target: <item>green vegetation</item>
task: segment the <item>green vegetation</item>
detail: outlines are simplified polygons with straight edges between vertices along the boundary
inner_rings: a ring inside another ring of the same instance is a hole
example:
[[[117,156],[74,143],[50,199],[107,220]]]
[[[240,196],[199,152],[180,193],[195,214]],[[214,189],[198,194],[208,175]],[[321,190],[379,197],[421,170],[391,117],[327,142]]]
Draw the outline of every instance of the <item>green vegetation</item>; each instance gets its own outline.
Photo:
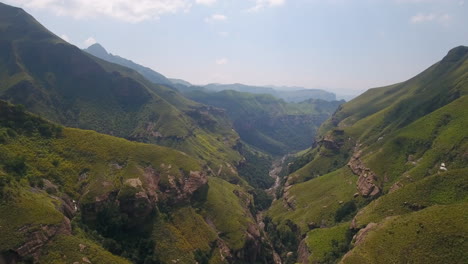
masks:
[[[256,151],[244,143],[239,151],[246,160],[239,164],[237,168],[239,175],[249,183],[253,187],[259,189],[267,189],[271,187],[274,183],[274,179],[270,177],[269,173],[273,159],[269,155]]]
[[[229,90],[212,93],[199,90],[188,92],[184,94],[195,101],[217,107],[226,109],[226,113],[232,121],[234,128],[244,142],[261,150],[272,155],[283,155],[287,153],[304,149],[310,146],[317,129],[336,109],[342,102],[335,101],[331,102],[311,99],[298,103],[287,103],[270,95],[245,93]]]
[[[239,187],[231,184],[221,179],[210,177],[209,182],[209,188],[207,200],[202,209],[202,215],[211,221],[220,233],[220,237],[228,244],[231,249],[236,250],[242,249],[246,241],[245,232],[247,229],[249,222],[253,224],[253,220],[249,217],[245,217],[249,212],[248,204],[250,200],[250,196]]]
[[[2,39],[0,55],[0,97],[15,104],[23,104],[26,109],[43,117],[66,126],[94,130],[98,132],[147,143],[155,143],[183,151],[189,155],[204,160],[210,168],[216,171],[227,162],[233,166],[241,160],[240,154],[232,148],[238,143],[238,136],[231,128],[223,113],[189,100],[172,88],[152,83],[137,72],[121,66],[101,60],[66,43],[39,24],[36,20],[20,9],[1,4],[0,9],[0,24],[6,26],[0,28]],[[237,175],[229,170],[222,169],[219,176],[231,180],[241,181]],[[39,128],[45,134],[55,132]],[[0,141],[4,138],[0,132]]]
[[[360,264],[382,262],[383,263],[465,263],[468,259],[468,253],[466,253],[468,228],[466,221],[468,216],[466,211],[467,203],[442,206],[438,205],[413,213],[397,217],[390,218],[382,222],[367,235],[366,239],[347,254],[341,263],[358,263]]]
[[[184,263],[190,263],[197,259],[199,260],[204,259],[205,263],[217,249],[212,245],[217,238],[217,233],[204,221],[202,217],[191,208],[181,208],[168,215],[169,221],[160,220],[155,223],[152,235],[156,244],[156,251],[164,263],[170,263],[174,260],[178,260]]]
[[[267,214],[272,220],[271,231],[286,235],[291,232],[286,227],[297,226],[303,235],[306,231],[311,263],[334,263],[351,247],[349,234],[356,232],[371,223],[377,223],[378,227],[356,245],[342,260],[346,263],[463,263],[468,259],[463,250],[466,239],[454,230],[463,233],[466,228],[466,213],[462,212],[462,205],[466,205],[467,160],[468,143],[467,139],[468,115],[468,47],[459,47],[452,50],[443,60],[409,81],[387,87],[372,89],[348,103],[341,105],[338,110],[319,130],[319,134],[313,147],[298,154],[289,167],[290,174],[287,178],[281,199],[274,202]],[[368,180],[380,189],[376,196],[363,197],[358,189],[363,188]],[[369,172],[375,173],[375,179],[367,179]],[[341,223],[351,221],[350,230],[345,232],[347,224]],[[362,178],[361,186],[357,189],[358,177]],[[354,167],[356,175],[350,170],[349,165]],[[302,238],[297,236],[296,244]],[[316,229],[319,225],[326,228]]]
[[[78,262],[81,263],[86,259],[92,263],[115,264],[128,264],[132,262],[122,258],[111,254],[103,248],[90,240],[73,236],[59,235],[44,247],[44,256],[40,259],[45,263],[58,264],[62,264]]]
[[[308,89],[300,87],[269,87],[256,86],[246,85],[237,83],[235,84],[209,84],[202,87],[183,87],[184,90],[202,89],[206,91],[217,92],[221,91],[230,90],[247,93],[258,94],[266,94],[271,95],[279,99],[282,99],[287,102],[301,102],[305,100],[314,99],[319,99],[327,101],[336,101],[336,95],[330,92],[325,91],[320,89]],[[294,90],[290,89],[294,88]]]
[[[0,131],[4,131],[5,139],[0,145],[0,193],[2,197],[0,204],[0,253],[17,248],[29,240],[28,234],[46,225],[52,228],[62,228],[66,217],[73,217],[72,233],[62,232],[51,236],[51,240],[44,247],[40,260],[49,263],[63,263],[63,256],[67,256],[67,260],[84,258],[101,263],[158,263],[170,263],[176,259],[189,263],[196,261],[222,263],[216,241],[225,241],[231,250],[242,250],[247,241],[246,232],[254,221],[250,211],[253,206],[253,197],[242,188],[218,178],[210,178],[209,186],[200,185],[194,196],[180,197],[179,185],[195,171],[204,172],[203,164],[181,152],[164,147],[139,143],[79,129],[61,128],[45,120],[25,112],[23,108],[0,101]],[[76,200],[79,206],[79,212],[70,212],[66,201]],[[54,128],[54,135],[41,133],[43,127]],[[79,244],[87,245],[87,249],[78,252]],[[32,125],[26,128],[21,125],[30,121]],[[208,225],[205,219],[212,219],[213,226]],[[190,202],[196,205],[197,209],[190,207]]]
[[[275,223],[282,223],[289,220],[296,224],[300,229],[303,235],[309,230],[308,223],[313,222],[319,225],[323,224],[327,226],[334,225],[336,212],[341,207],[340,202],[343,203],[353,200],[353,195],[356,191],[355,186],[355,177],[349,169],[344,168],[331,173],[303,183],[293,185],[285,190],[282,198],[274,202],[268,213]]]
[[[0,97],[19,105],[0,101],[0,263],[7,255],[13,262],[66,263],[131,263],[144,264],[179,263],[273,263],[273,248],[286,264],[308,260],[312,263],[467,263],[468,147],[468,47],[454,48],[445,58],[414,78],[402,83],[370,90],[349,103],[309,100],[298,103],[288,103],[268,95],[227,91],[208,93],[201,89],[193,89],[185,94],[204,105],[185,98],[175,89],[153,83],[133,70],[95,58],[60,40],[22,10],[0,4]],[[283,180],[274,200],[264,191],[274,183],[268,172],[274,157],[309,147],[306,151],[284,157],[285,167],[274,172]],[[319,125],[330,116],[318,131],[318,136],[313,140]],[[256,220],[263,216],[264,229]]]
[[[308,248],[311,253],[309,260],[310,263],[335,263],[340,258],[348,251],[350,247],[349,245],[353,237],[353,231],[349,229],[349,221],[329,228],[324,228],[316,229],[312,230],[307,233],[306,242]]]
[[[377,222],[381,221],[387,217],[392,216],[401,215],[414,212],[434,205],[446,205],[468,201],[468,195],[466,191],[468,187],[468,169],[455,170],[439,174],[435,174],[420,181],[411,184],[388,194],[372,202],[357,215],[356,220],[357,227],[363,227],[371,222]]]
[[[29,232],[38,231],[42,225],[52,225],[57,226],[61,224],[63,220],[63,215],[55,208],[58,202],[59,201],[53,199],[42,193],[34,193],[22,190],[19,183],[9,188],[12,193],[8,201],[2,199],[0,206],[0,231],[2,235],[0,238],[0,250],[1,252],[18,247],[28,240],[27,236],[20,229],[26,226]]]

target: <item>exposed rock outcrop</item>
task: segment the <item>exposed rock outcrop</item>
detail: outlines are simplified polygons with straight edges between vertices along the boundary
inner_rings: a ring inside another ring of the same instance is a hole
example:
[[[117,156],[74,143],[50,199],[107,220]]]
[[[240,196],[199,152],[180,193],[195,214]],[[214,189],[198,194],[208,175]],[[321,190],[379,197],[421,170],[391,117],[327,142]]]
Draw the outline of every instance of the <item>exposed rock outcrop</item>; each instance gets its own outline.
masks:
[[[158,202],[163,202],[171,204],[183,203],[189,200],[195,191],[206,185],[208,180],[205,172],[191,171],[186,175],[179,177],[168,175],[166,181],[162,183],[160,173],[150,166],[142,169],[143,173],[140,177],[128,179],[123,182],[124,187],[120,189],[116,189],[104,194],[98,196],[94,198],[94,202],[81,205],[82,217],[86,223],[93,223],[96,219],[96,215],[105,208],[111,206],[116,206],[131,219],[130,223],[137,225],[149,217],[155,208]],[[173,166],[162,164],[160,168],[170,170]]]
[[[320,140],[316,143],[320,146],[332,150],[338,150],[343,146],[344,142],[342,138],[339,137],[345,134],[343,130],[340,130],[336,129],[338,130],[333,130],[332,132],[327,134]]]
[[[378,226],[378,224],[372,222],[368,224],[367,225],[367,226],[359,231],[353,238],[354,247],[362,243],[369,232]]]
[[[27,242],[23,244],[14,250],[21,258],[32,256],[36,262],[40,257],[42,247],[48,243],[51,239],[57,235],[61,234],[66,235],[71,235],[71,229],[70,220],[65,216],[62,223],[58,225],[41,225],[37,231],[37,227],[25,226],[18,231],[24,233],[27,238],[26,240]]]
[[[374,196],[380,193],[381,191],[380,187],[377,184],[377,175],[363,163],[360,158],[362,153],[361,151],[356,151],[353,155],[347,165],[352,171],[355,174],[359,177],[357,181],[357,188],[361,195],[366,197],[369,196]]]
[[[371,222],[364,228],[360,230],[359,231],[353,238],[353,242],[352,242],[354,246],[358,246],[360,244],[364,241],[366,237],[369,233],[371,231],[378,227],[378,224]],[[340,263],[345,263],[346,258],[350,255],[352,251],[348,251],[343,257]]]
[[[298,257],[297,261],[298,263],[307,264],[309,263],[309,259],[310,253],[306,243],[306,239],[304,238],[300,243],[298,248],[298,252],[297,253]]]

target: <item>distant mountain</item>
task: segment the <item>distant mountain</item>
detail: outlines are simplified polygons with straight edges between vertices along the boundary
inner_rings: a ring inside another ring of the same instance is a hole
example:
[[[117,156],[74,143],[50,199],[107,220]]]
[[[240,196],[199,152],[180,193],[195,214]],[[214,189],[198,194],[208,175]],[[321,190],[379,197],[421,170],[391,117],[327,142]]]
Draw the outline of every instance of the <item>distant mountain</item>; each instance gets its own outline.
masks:
[[[22,104],[30,111],[67,126],[95,130],[99,132],[143,142],[154,143],[174,148],[196,157],[204,159],[212,169],[218,171],[218,166],[222,165],[221,173],[229,177],[237,178],[235,171],[226,166],[226,162],[235,165],[241,158],[240,154],[232,148],[238,144],[238,136],[233,130],[223,111],[197,103],[187,99],[174,89],[151,82],[134,70],[100,59],[65,42],[49,31],[23,10],[0,4],[0,75],[2,79],[0,86],[0,98],[16,104]],[[125,63],[129,62],[109,54],[98,44],[89,49],[97,55]]]
[[[184,97],[175,89],[153,83],[134,70],[96,57],[65,42],[49,31],[23,10],[0,3],[0,99],[0,125],[0,263],[165,263],[273,263],[271,247],[264,239],[254,216],[258,208],[251,192],[253,188],[238,173],[237,166],[246,159],[238,152],[243,146],[224,110],[195,102]],[[265,168],[268,175],[269,162]]]
[[[170,80],[172,84],[183,85],[188,87],[193,85],[191,83],[181,79],[177,79],[171,78],[168,80]]]
[[[206,90],[213,91],[233,90],[235,91],[252,93],[257,94],[269,94],[273,96],[284,100],[288,102],[300,102],[309,99],[319,99],[327,101],[336,101],[336,95],[330,92],[318,89],[307,89],[299,87],[294,90],[282,90],[278,87],[272,88],[273,87],[253,86],[241,84],[210,84],[203,86]]]
[[[285,185],[282,193],[266,214],[271,223],[267,228],[276,228],[276,245],[284,252],[300,250],[299,263],[338,263],[350,264],[375,263],[466,263],[466,238],[467,226],[466,222],[468,170],[468,47],[461,46],[451,50],[443,59],[410,80],[385,87],[371,89],[340,107],[328,121],[322,125],[313,147],[290,162],[290,174],[284,179]]]
[[[108,53],[100,44],[96,43],[88,47],[85,51],[101,59],[127,67],[136,71],[150,81],[156,84],[159,84],[171,86],[172,82],[161,74],[147,67],[137,64],[130,60],[123,58],[119,56]]]
[[[318,128],[344,101],[335,101],[329,102],[318,99],[311,99],[305,100],[300,103],[288,103],[271,95],[240,92],[232,90],[225,90],[218,92],[206,92],[206,90],[197,90],[187,91],[185,94],[188,98],[201,103],[225,109],[227,114],[234,124],[234,128],[240,136],[242,140],[256,148],[272,155],[281,155],[305,149],[311,146],[315,134]]]

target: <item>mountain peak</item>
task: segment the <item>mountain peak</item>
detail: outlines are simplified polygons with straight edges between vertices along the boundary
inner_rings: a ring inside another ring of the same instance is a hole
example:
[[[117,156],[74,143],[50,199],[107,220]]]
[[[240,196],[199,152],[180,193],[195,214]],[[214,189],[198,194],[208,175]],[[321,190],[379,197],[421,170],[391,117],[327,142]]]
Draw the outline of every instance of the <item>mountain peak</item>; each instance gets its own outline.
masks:
[[[442,61],[446,62],[457,61],[464,57],[468,54],[468,47],[466,46],[459,46],[450,50],[446,56],[444,57]]]
[[[105,48],[101,45],[98,43],[94,43],[96,44],[93,44],[86,49],[87,52],[92,54],[98,57],[103,58],[101,57],[106,57],[109,55]]]

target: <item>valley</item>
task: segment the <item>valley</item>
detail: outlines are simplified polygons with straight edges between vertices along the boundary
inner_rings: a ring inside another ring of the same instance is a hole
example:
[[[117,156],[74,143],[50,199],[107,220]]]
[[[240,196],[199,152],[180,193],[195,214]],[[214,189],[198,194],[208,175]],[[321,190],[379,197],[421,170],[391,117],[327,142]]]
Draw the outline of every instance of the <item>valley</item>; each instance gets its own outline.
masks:
[[[171,79],[149,68],[108,52],[99,43],[82,50],[55,35],[22,9],[0,3],[0,264],[39,263],[104,263],[166,264],[179,263],[217,264],[228,263],[276,264],[339,263],[347,264],[384,263],[467,263],[468,224],[468,46],[454,47],[440,60],[413,78],[393,85],[370,89],[349,102],[337,101],[333,93],[316,89],[277,90],[272,86],[209,84],[200,87],[180,79]]]

